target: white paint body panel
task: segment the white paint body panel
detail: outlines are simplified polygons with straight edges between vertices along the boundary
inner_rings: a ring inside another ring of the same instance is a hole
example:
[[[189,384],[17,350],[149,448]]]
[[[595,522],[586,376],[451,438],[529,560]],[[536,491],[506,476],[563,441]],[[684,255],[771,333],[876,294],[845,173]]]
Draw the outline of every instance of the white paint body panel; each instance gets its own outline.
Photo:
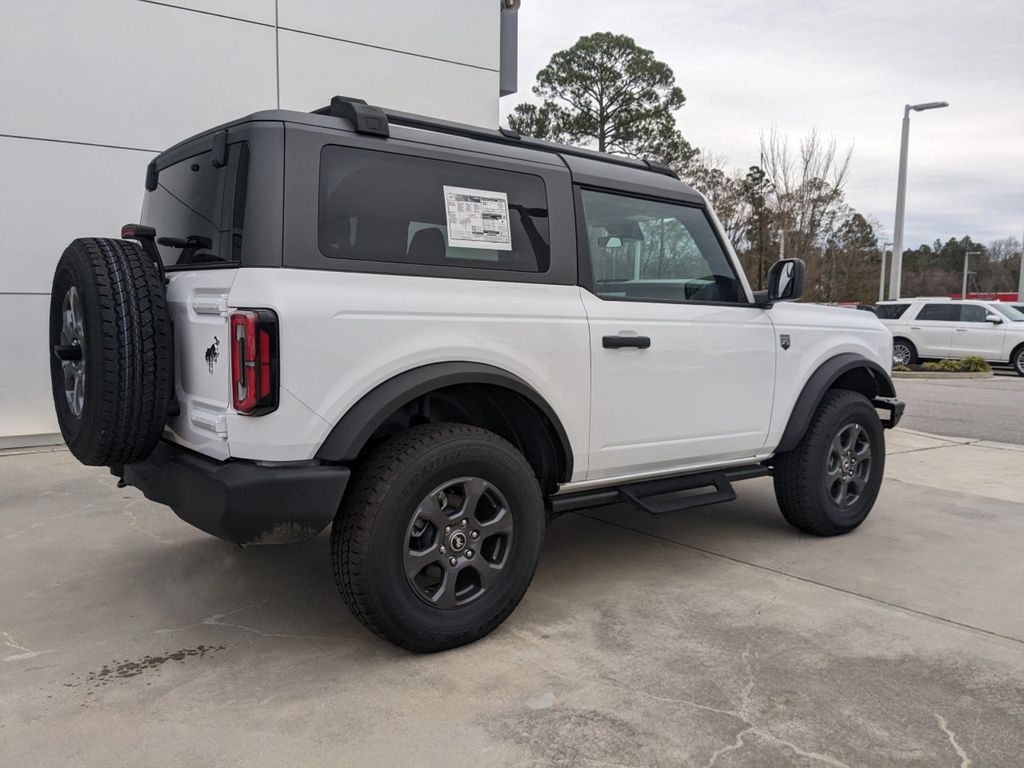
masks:
[[[575,458],[570,488],[585,488],[691,470],[751,463],[768,457],[777,445],[797,399],[811,374],[831,357],[850,351],[889,369],[891,334],[870,312],[782,303],[767,310],[758,307],[604,301],[578,287],[293,269],[239,269],[173,273],[168,291],[176,333],[176,383],[182,414],[170,421],[167,437],[218,459],[230,457],[264,461],[300,461],[312,459],[336,422],[367,393],[394,376],[425,365],[454,361],[483,363],[510,372],[530,385],[553,408],[566,432]],[[226,341],[230,310],[258,306],[276,311],[280,325],[281,392],[279,409],[269,415],[250,418],[230,409],[230,353]],[[604,349],[601,337],[626,332],[652,337],[651,349]],[[221,340],[219,359],[210,373],[205,355],[215,336]],[[781,349],[779,334],[790,335],[790,348]]]
[[[593,398],[591,424],[591,462],[589,480],[755,456],[765,443],[771,418],[776,350],[772,325],[765,310],[754,307],[602,300],[587,291],[581,291],[590,323],[593,370]],[[601,340],[607,335],[635,335],[651,337],[651,348],[605,349]]]
[[[485,363],[507,371],[527,382],[557,413],[570,440],[575,460],[573,480],[586,477],[589,435],[590,379],[589,333],[578,287],[566,286],[288,269],[274,270],[241,269],[231,289],[230,304],[236,307],[261,307],[276,310],[280,321],[281,387],[318,417],[301,426],[283,418],[234,416],[228,420],[232,454],[242,458],[266,460],[299,460],[312,458],[335,422],[366,393],[390,378],[423,365],[452,361]],[[234,440],[245,421],[246,442]]]
[[[169,418],[164,432],[167,437],[191,449],[218,459],[230,458],[227,418],[230,400],[230,357],[228,295],[235,277],[241,271],[234,269],[168,272],[167,303],[173,325],[175,393],[180,407],[180,415]],[[213,349],[217,358],[207,362],[207,351]]]
[[[791,345],[788,350],[779,349],[776,368],[776,394],[772,411],[771,426],[765,445],[767,452],[774,451],[780,440],[797,399],[811,375],[829,359],[843,353],[852,353],[874,362],[887,372],[892,368],[892,336],[873,313],[852,309],[783,302],[774,305],[768,312],[777,335],[789,334]]]

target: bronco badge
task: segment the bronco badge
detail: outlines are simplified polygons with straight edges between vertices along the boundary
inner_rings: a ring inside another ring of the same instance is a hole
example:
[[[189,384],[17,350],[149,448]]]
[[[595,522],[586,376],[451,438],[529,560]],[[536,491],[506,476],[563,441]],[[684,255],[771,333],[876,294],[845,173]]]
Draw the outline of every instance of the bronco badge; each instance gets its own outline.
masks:
[[[205,350],[205,358],[210,374],[214,373],[215,365],[219,357],[219,338],[215,336],[212,344]]]
[[[791,345],[791,339],[789,334],[780,334],[780,342],[781,346],[784,350],[788,350]]]

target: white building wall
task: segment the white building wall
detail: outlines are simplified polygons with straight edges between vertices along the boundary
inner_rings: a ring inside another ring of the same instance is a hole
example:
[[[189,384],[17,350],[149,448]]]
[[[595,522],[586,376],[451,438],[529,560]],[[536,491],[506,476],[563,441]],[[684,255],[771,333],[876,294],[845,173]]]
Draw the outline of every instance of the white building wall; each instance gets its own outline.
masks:
[[[0,447],[50,441],[57,428],[51,402],[46,339],[50,280],[61,251],[76,236],[117,236],[122,224],[138,219],[146,164],[155,153],[197,132],[254,111],[276,107],[307,111],[326,104],[334,94],[361,97],[374,104],[485,126],[498,124],[500,6],[497,0],[160,0],[31,0],[0,0],[0,353]]]

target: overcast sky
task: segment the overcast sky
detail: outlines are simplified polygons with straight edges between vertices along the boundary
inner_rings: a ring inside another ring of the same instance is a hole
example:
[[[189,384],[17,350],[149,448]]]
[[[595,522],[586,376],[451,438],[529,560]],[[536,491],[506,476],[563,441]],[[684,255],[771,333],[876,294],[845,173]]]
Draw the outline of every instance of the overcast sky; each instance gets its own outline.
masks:
[[[903,104],[942,100],[950,102],[951,108],[912,114],[906,246],[967,234],[983,242],[1024,234],[1024,2],[1017,0],[891,0],[810,2],[803,0],[688,2],[681,0],[523,0],[519,15],[519,93],[502,99],[502,119],[519,100],[531,99],[534,76],[555,51],[571,46],[580,36],[601,30],[627,34],[671,66],[688,100],[678,115],[678,124],[690,143],[725,157],[730,165],[744,168],[759,161],[759,132],[774,125],[796,140],[812,126],[855,148],[847,202],[866,215],[876,217],[891,240]]]

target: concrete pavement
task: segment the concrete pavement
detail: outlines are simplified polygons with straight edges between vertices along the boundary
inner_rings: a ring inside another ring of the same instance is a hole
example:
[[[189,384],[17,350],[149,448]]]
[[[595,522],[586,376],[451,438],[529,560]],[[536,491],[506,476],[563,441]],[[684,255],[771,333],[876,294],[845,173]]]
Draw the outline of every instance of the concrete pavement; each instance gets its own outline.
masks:
[[[994,377],[981,380],[898,379],[894,382],[900,398],[906,401],[908,407],[901,426],[926,432],[1013,443],[1024,445],[1024,379],[1011,370],[997,370]]]
[[[540,569],[524,602],[500,629],[474,646],[428,657],[406,654],[371,636],[350,617],[334,590],[325,535],[297,547],[237,549],[197,532],[100,470],[81,467],[64,451],[0,455],[0,647],[0,765],[339,765],[452,766],[466,760],[490,765],[749,766],[1020,766],[1024,746],[1024,450],[890,431],[887,479],[872,517],[853,535],[825,540],[799,535],[781,520],[767,479],[741,483],[734,503],[660,519],[614,507],[561,518],[550,526]]]

